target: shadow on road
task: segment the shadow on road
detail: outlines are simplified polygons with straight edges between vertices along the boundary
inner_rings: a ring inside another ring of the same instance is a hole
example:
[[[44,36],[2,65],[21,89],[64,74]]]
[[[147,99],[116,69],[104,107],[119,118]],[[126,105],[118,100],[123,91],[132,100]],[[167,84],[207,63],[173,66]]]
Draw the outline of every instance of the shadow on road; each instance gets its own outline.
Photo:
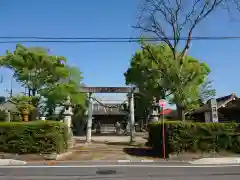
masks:
[[[130,148],[124,148],[123,151],[127,154],[133,156],[146,157],[159,158],[161,153],[156,151],[156,150],[151,149],[153,148],[141,147],[132,147]]]

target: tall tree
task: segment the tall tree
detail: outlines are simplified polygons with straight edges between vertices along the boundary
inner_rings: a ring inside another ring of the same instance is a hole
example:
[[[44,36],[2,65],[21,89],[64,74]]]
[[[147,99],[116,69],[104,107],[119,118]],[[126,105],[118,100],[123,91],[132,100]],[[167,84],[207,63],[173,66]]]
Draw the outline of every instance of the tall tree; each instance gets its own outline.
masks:
[[[169,48],[176,66],[179,66],[174,70],[176,71],[175,82],[180,85],[184,85],[184,76],[185,76],[183,71],[184,61],[189,61],[185,58],[190,48],[191,43],[193,38],[193,32],[199,25],[203,21],[217,10],[222,9],[220,8],[226,9],[230,12],[235,9],[239,10],[240,5],[240,1],[236,0],[170,0],[144,0],[144,2],[141,14],[138,20],[137,24],[134,28],[138,29],[148,37],[144,41],[153,42],[160,41],[165,43]],[[146,45],[142,45],[143,50],[144,49],[157,61],[153,55],[155,53]],[[183,88],[182,87],[176,90],[183,95]],[[154,40],[148,38],[155,38],[153,39]]]
[[[239,10],[240,4],[240,0],[144,0],[143,8],[141,14],[139,22],[133,27],[141,30],[146,33],[148,37],[152,37],[156,38],[160,41],[165,42],[169,47],[172,53],[175,60],[179,60],[179,64],[183,64],[184,57],[186,56],[190,48],[190,44],[192,40],[193,31],[197,28],[198,25],[217,10],[221,8],[226,9],[230,12],[234,8]],[[184,38],[184,42],[180,42],[181,38]]]
[[[205,81],[207,77],[210,72],[210,68],[205,63],[201,63],[197,60],[187,55],[182,66],[179,66],[179,64],[174,58],[169,47],[164,43],[156,45],[145,45],[149,47],[144,48],[140,51],[136,52],[132,59],[131,64],[127,71],[125,72],[126,84],[131,84],[139,87],[141,93],[148,97],[150,100],[154,96],[158,98],[168,98],[172,102],[177,105],[178,110],[180,119],[184,120],[185,111],[189,110],[189,106],[193,104],[199,102],[197,101],[200,97],[200,87]],[[178,76],[179,68],[182,72],[182,78],[180,81]],[[151,53],[148,53],[150,49]]]

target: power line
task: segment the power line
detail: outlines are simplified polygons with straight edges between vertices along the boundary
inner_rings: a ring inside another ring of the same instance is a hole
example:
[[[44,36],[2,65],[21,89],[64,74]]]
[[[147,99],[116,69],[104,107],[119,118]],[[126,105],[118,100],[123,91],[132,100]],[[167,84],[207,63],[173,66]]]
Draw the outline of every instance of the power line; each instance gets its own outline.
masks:
[[[48,40],[96,40],[117,40],[138,40],[141,38],[139,37],[49,37],[31,36],[0,36],[0,39],[23,39]],[[201,39],[199,40],[206,39],[240,39],[240,36],[195,36],[190,39],[196,40]],[[170,36],[169,37],[163,38],[157,38],[159,37],[151,38],[144,38],[144,40],[161,40],[166,39],[173,40],[174,38]],[[178,39],[182,40],[186,40],[189,38],[187,37],[181,37]]]
[[[0,44],[20,43],[128,43],[130,42],[135,43],[139,42],[140,39],[138,38],[80,38],[56,37],[0,37],[0,39],[37,39],[35,40],[12,40],[0,41]],[[240,36],[231,36],[227,37],[222,36],[224,37],[193,37],[190,39],[195,40],[236,40],[240,39]],[[164,40],[165,39],[163,38],[145,38],[142,40],[145,40],[147,42],[160,42]],[[167,37],[166,39],[170,40],[174,40],[174,38],[172,37]],[[180,40],[187,40],[187,37],[181,37]]]

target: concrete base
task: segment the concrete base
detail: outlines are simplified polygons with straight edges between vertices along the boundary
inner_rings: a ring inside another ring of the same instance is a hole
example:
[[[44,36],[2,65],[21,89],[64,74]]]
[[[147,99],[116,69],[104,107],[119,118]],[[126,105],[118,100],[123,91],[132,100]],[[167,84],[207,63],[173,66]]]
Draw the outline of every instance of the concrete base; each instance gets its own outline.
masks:
[[[204,158],[193,161],[188,162],[191,164],[240,164],[240,158],[238,157],[229,157],[227,158]]]
[[[72,151],[68,151],[70,152],[67,152],[59,154],[54,153],[50,154],[26,154],[22,155],[6,153],[7,154],[1,154],[1,158],[0,161],[4,160],[5,161],[9,160],[10,159],[18,161],[23,161],[27,160],[26,161],[30,160],[31,161],[48,160],[64,160],[65,157],[72,155]]]

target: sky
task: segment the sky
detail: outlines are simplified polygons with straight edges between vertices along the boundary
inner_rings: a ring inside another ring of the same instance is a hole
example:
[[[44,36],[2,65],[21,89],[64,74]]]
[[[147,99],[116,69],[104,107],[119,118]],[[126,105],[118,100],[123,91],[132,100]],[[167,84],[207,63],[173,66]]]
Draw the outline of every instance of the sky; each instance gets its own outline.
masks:
[[[0,32],[0,36],[34,36],[57,37],[135,37],[140,34],[133,30],[131,26],[136,24],[140,9],[139,0],[73,0],[69,1],[61,0],[43,0],[39,1],[27,0],[1,0],[0,20],[1,24]],[[127,69],[131,58],[134,53],[140,47],[135,43],[78,43],[73,44],[47,43],[27,43],[26,46],[42,46],[51,49],[51,53],[64,56],[68,59],[69,64],[77,66],[83,72],[84,82],[87,86],[125,86],[125,80],[123,74]],[[239,76],[240,72],[239,68],[240,64],[239,55],[240,40],[226,40],[224,41],[194,41],[191,45],[190,55],[202,61],[207,62],[212,70],[210,78],[215,82],[213,84],[217,91],[217,96],[223,96],[234,92],[240,96]],[[240,33],[240,20],[232,21],[227,13],[220,11],[215,13],[208,18],[202,23],[198,27],[194,32],[194,36],[238,36]],[[0,93],[5,95],[10,87],[11,74],[9,70],[0,69],[0,75],[4,76],[4,82],[1,84]],[[6,50],[14,50],[17,44],[0,44],[0,54],[3,55]],[[98,95],[100,99],[109,97],[110,99],[121,100],[123,96],[114,94],[107,95]],[[18,84],[14,82],[13,87],[13,92],[17,93],[21,91]]]

